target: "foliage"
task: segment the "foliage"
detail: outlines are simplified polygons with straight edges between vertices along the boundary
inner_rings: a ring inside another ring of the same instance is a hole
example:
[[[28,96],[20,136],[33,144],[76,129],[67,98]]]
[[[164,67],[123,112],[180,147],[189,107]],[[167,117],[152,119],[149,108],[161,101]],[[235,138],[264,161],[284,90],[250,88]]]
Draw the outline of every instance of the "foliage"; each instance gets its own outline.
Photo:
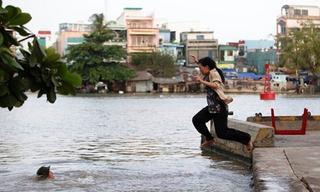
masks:
[[[281,43],[281,49],[280,64],[288,67],[292,69],[298,70],[302,69],[305,70],[309,70],[314,76],[320,73],[320,30],[316,26],[311,23],[306,23],[300,30],[296,30],[291,32],[288,36],[282,37],[277,38]]]
[[[38,97],[40,97],[46,93],[47,99],[50,103],[54,103],[56,99],[56,93],[67,94],[75,94],[75,88],[80,86],[81,82],[81,78],[77,75],[69,72],[65,64],[60,60],[60,56],[52,48],[44,50],[39,46],[36,36],[31,33],[24,25],[31,20],[31,15],[27,13],[22,12],[20,8],[9,5],[4,8],[2,6],[2,1],[0,0],[0,107],[7,108],[10,110],[14,107],[19,107],[23,105],[24,101],[28,98],[26,94],[27,91],[38,92]],[[33,41],[28,43],[28,49],[24,49],[20,42],[33,37]],[[22,40],[18,41],[15,35],[17,33],[25,38]],[[23,56],[23,58],[18,58],[17,55],[17,48]]]
[[[176,69],[174,57],[169,54],[160,52],[153,52],[151,53],[137,53],[132,55],[132,63],[140,70],[148,70],[153,76],[158,77],[171,77],[175,75],[176,71]]]
[[[134,71],[125,66],[120,63],[120,61],[124,61],[126,57],[126,53],[124,49],[120,46],[112,45],[105,44],[113,39],[115,34],[107,26],[111,23],[104,24],[104,14],[93,14],[90,19],[92,22],[92,30],[90,34],[84,36],[85,41],[81,44],[75,45],[68,48],[68,53],[66,56],[67,62],[70,63],[70,70],[77,73],[81,74],[83,80],[94,84],[100,81],[126,80],[131,78],[135,75]]]

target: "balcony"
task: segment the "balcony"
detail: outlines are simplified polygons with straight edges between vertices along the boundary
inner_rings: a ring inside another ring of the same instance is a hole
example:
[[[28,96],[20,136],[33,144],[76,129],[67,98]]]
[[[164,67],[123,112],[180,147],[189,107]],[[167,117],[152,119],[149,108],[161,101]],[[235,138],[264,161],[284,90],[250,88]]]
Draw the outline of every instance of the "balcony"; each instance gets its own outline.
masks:
[[[127,32],[129,36],[130,35],[148,35],[157,36],[155,35],[159,34],[159,29],[155,28],[129,28]]]
[[[150,44],[148,45],[135,45],[127,46],[128,50],[129,53],[136,52],[150,52],[155,51],[156,47],[156,45],[152,45]]]

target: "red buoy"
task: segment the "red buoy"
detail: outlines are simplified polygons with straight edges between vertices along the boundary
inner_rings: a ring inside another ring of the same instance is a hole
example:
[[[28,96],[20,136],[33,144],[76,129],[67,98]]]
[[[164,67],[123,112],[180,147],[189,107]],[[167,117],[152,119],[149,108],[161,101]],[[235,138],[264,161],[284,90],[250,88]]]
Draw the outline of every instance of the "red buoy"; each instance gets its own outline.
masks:
[[[264,87],[264,91],[260,93],[260,99],[263,100],[275,100],[275,92],[271,91],[270,75],[269,72],[269,64],[265,64],[265,76]]]

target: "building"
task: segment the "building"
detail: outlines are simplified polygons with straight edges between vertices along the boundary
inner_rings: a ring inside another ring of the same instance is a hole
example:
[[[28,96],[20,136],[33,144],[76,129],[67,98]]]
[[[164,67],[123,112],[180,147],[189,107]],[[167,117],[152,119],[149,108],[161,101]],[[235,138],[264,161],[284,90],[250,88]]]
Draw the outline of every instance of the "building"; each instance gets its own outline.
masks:
[[[271,64],[275,64],[277,60],[276,59],[275,42],[274,40],[260,39],[262,40],[240,40],[237,42],[230,42],[226,44],[233,47],[237,48],[235,59],[235,67],[236,71],[241,72],[253,72],[261,74],[265,73],[264,72],[265,64],[267,63]]]
[[[38,36],[37,34],[38,40],[38,41],[41,47],[46,48],[47,48],[50,43],[51,38],[52,40],[51,35],[52,37],[51,31],[43,30],[39,31],[38,32]]]
[[[154,87],[154,91],[161,93],[181,93],[186,91],[186,84],[182,78],[180,77],[175,77],[171,78],[153,78]]]
[[[80,44],[84,42],[84,38],[83,35],[88,34],[90,33],[91,29],[91,24],[73,23],[61,23],[59,26],[59,31],[57,41],[57,48],[58,52],[62,55],[65,55],[68,47],[72,45]],[[116,22],[114,23],[109,23],[111,24],[107,27],[112,30],[115,36],[113,40],[105,43],[107,45],[117,45],[123,47],[125,50],[126,46],[126,29],[124,25]]]
[[[64,55],[66,54],[67,49],[70,45],[74,45],[82,43],[84,40],[84,39],[83,35],[89,33],[91,29],[91,25],[90,24],[72,23],[61,23],[59,26],[59,31],[57,41],[57,45],[56,43],[58,53],[63,56]]]
[[[174,57],[175,61],[176,59],[176,64],[180,65],[184,65],[183,56],[183,50],[184,46],[180,44],[174,42],[175,40],[175,32],[165,28],[165,27],[159,29],[159,51],[164,53],[169,54]]]
[[[302,23],[303,24],[307,22],[311,22],[316,25],[320,26],[320,7],[316,6],[298,5],[284,5],[281,9],[281,16],[277,18],[277,36],[287,35],[292,31],[296,30],[302,27]]]
[[[248,51],[247,53],[246,62],[247,60],[247,65],[251,66],[251,71],[255,72],[259,74],[264,74],[265,72],[265,64],[275,64],[277,58],[276,49],[254,49],[256,50]]]
[[[124,8],[123,13],[117,18],[117,23],[124,25],[127,30],[127,54],[135,53],[148,52],[152,52],[156,50],[159,46],[159,29],[154,27],[154,19],[153,15],[142,15],[142,8]]]
[[[136,75],[137,75],[136,77],[127,81],[126,86],[126,91],[129,92],[140,92],[138,93],[152,92],[153,90],[153,76],[149,73],[146,71],[137,71]]]
[[[219,68],[228,69],[234,69],[235,65],[235,59],[237,55],[237,51],[238,49],[236,47],[228,45],[219,45],[218,50],[219,50],[219,54],[218,63]]]
[[[191,31],[187,32],[182,32],[180,35],[180,41],[185,47],[184,55],[186,59],[186,65],[189,66],[195,66],[195,64],[191,63],[193,61],[188,61],[190,60],[192,54],[198,58],[207,57],[209,57],[215,60],[218,60],[217,55],[218,57],[218,40],[214,38],[213,31]]]

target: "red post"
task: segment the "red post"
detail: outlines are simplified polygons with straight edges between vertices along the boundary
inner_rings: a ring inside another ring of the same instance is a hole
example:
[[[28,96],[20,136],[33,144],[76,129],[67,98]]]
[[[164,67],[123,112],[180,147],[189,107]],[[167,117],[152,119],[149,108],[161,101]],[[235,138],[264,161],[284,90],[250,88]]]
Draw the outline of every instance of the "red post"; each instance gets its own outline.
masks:
[[[302,120],[302,124],[301,128],[304,135],[306,132],[307,123],[308,115],[308,109],[304,108],[303,119]]]
[[[275,100],[275,92],[271,91],[270,75],[269,70],[269,64],[265,64],[265,75],[264,80],[265,78],[264,83],[264,91],[260,93],[260,99],[263,100]]]
[[[274,110],[272,107],[271,109],[271,113],[272,125],[273,129],[274,127],[274,129],[276,133],[276,129],[275,120]]]
[[[300,129],[298,130],[278,130],[276,129],[275,120],[274,110],[275,109],[271,108],[271,115],[272,125],[274,129],[276,135],[305,135],[306,133],[307,122],[308,116],[308,111],[305,107],[304,110],[304,111],[302,119],[302,125]]]

